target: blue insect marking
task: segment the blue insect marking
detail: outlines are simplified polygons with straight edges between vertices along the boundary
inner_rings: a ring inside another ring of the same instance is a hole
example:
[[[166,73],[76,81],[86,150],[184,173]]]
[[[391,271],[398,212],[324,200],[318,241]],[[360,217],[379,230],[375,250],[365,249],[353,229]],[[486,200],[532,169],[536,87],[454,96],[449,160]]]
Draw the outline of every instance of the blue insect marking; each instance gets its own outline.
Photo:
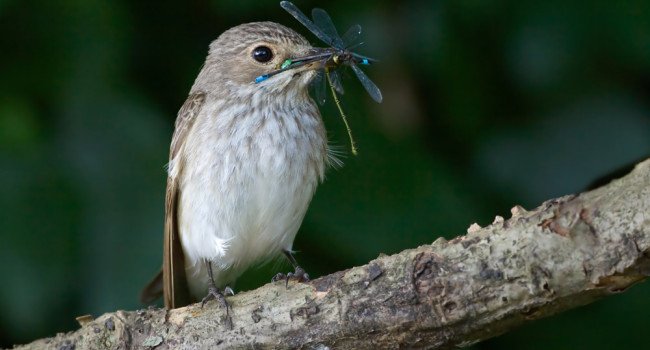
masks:
[[[254,79],[255,83],[259,83],[269,78],[269,74],[265,74],[265,75],[260,76]]]

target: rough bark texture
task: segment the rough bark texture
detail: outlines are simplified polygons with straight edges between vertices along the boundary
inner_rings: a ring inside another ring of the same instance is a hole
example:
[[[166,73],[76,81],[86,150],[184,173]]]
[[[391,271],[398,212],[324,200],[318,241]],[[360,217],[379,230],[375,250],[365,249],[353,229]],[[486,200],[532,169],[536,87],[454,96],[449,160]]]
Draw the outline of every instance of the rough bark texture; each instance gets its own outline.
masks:
[[[168,311],[161,309],[109,313],[84,324],[79,330],[36,341],[19,349],[63,348],[90,349],[230,349],[234,348],[263,349],[285,348],[324,349],[448,348],[467,345],[501,334],[518,325],[588,303],[612,293],[618,293],[650,275],[650,159],[625,177],[593,191],[547,201],[535,210],[526,211],[519,207],[513,208],[513,217],[507,220],[497,217],[492,225],[484,228],[472,225],[467,234],[448,241],[440,238],[431,244],[390,256],[381,256],[365,265],[325,276],[306,284],[289,283],[288,289],[280,282],[268,284],[256,290],[241,293],[227,299],[232,306],[232,331],[226,327],[224,310],[217,301],[209,303],[203,310],[197,305]]]

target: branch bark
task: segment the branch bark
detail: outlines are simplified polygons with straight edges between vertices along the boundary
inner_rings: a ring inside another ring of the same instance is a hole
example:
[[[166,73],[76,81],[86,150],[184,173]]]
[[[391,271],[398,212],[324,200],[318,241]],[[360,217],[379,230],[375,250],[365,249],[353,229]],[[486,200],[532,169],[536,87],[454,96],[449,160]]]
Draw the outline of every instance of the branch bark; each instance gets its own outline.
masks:
[[[290,283],[287,290],[282,282],[271,283],[252,291],[240,293],[227,299],[232,306],[232,331],[226,327],[224,308],[212,301],[202,310],[197,304],[174,310],[156,309],[107,313],[95,320],[85,322],[79,330],[36,341],[18,349],[35,349],[75,347],[85,349],[231,349],[235,348],[260,349],[289,348],[312,349],[337,349],[448,348],[468,345],[503,333],[525,322],[558,313],[625,290],[650,275],[650,159],[641,163],[628,175],[601,188],[575,196],[571,195],[547,201],[535,210],[527,211],[515,206],[510,219],[498,218],[484,229],[472,224],[467,234],[448,241],[440,238],[431,244],[390,256],[381,256],[365,265],[319,278],[309,283]]]

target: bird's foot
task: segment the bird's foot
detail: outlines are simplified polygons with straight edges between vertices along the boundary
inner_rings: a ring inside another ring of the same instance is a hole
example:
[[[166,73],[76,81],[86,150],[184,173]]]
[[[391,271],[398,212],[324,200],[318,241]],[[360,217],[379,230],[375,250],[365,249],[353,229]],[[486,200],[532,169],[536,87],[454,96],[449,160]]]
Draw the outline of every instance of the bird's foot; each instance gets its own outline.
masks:
[[[210,285],[208,293],[202,300],[201,305],[201,309],[207,301],[214,299],[219,300],[225,308],[228,313],[229,308],[226,302],[225,297],[227,294],[234,295],[234,292],[231,287],[227,286],[222,292],[214,285]]]
[[[234,295],[234,292],[230,286],[225,287],[223,291],[221,291],[213,284],[209,286],[208,294],[202,299],[201,304],[201,309],[207,301],[214,299],[219,300],[223,306],[226,310],[226,324],[228,328],[232,329],[232,321],[229,312],[230,309],[226,301],[225,297],[227,294]]]
[[[299,266],[297,266],[294,273],[289,272],[288,274],[280,273],[276,274],[272,279],[272,282],[275,282],[284,279],[286,287],[288,287],[288,283],[289,279],[294,279],[298,281],[296,282],[306,282],[310,280],[309,276],[305,271],[304,269]]]

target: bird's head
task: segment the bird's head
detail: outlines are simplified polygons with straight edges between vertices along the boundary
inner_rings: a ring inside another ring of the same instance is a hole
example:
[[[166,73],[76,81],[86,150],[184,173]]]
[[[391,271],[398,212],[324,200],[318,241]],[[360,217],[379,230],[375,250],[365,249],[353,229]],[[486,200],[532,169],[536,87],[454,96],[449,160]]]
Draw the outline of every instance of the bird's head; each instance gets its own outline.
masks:
[[[219,90],[229,93],[235,92],[248,94],[258,92],[266,93],[271,95],[293,93],[307,94],[307,87],[311,81],[317,74],[317,70],[323,68],[322,60],[303,61],[301,65],[294,68],[285,70],[264,81],[256,83],[256,78],[278,71],[287,60],[299,60],[303,57],[311,57],[318,53],[322,53],[324,49],[313,48],[303,36],[284,26],[273,22],[254,22],[240,25],[232,28],[221,34],[210,46],[209,53],[204,66],[194,86],[213,91]]]

